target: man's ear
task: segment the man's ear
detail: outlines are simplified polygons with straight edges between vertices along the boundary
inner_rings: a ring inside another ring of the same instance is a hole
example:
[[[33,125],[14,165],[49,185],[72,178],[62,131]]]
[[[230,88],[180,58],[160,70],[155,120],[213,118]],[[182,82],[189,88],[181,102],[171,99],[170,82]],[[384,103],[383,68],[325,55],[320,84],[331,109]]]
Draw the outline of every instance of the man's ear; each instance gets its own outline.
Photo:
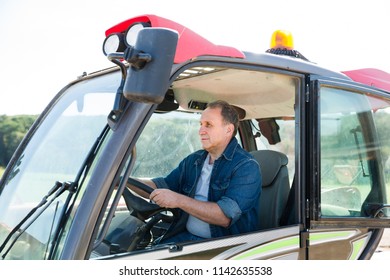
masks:
[[[233,124],[229,124],[227,127],[227,133],[232,133],[234,129],[234,125]]]

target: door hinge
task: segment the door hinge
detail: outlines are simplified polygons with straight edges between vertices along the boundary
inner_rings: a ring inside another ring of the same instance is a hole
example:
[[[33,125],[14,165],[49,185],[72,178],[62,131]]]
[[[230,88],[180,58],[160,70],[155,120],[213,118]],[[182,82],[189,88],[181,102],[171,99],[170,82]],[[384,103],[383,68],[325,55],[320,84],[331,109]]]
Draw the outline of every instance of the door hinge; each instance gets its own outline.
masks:
[[[306,84],[305,91],[305,102],[308,103],[310,99],[309,90],[309,84]]]
[[[309,239],[309,231],[305,230],[303,231],[301,231],[300,238],[300,248],[308,248],[310,244]]]
[[[310,217],[310,204],[308,199],[306,199],[305,212],[306,219],[309,219]]]

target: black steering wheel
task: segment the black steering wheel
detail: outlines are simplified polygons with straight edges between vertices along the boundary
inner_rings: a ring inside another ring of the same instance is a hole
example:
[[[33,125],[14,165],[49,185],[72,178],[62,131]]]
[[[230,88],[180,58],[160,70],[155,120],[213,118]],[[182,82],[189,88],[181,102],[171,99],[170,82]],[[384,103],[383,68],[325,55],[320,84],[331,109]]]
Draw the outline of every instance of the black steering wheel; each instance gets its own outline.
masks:
[[[126,251],[131,251],[135,249],[142,242],[144,238],[153,227],[156,224],[160,221],[164,221],[170,223],[171,225],[178,215],[178,209],[170,209],[164,208],[141,197],[136,195],[126,187],[122,195],[123,195],[126,205],[129,210],[133,210],[132,215],[144,221],[145,225],[140,228],[141,229],[136,232],[135,236]],[[129,176],[127,183],[132,185],[150,194],[154,189],[140,181]],[[173,216],[171,216],[161,213],[165,211],[172,212]]]
[[[134,177],[129,177],[127,181],[129,184],[133,185],[149,194],[151,194],[152,193],[154,189],[153,188],[138,180],[133,178]]]
[[[134,194],[127,188],[125,188],[123,194],[126,205],[129,210],[132,209],[135,211],[135,215],[142,220],[145,220],[154,215],[166,209],[161,207],[158,205],[142,198]],[[127,180],[128,184],[130,184],[149,194],[152,193],[154,189],[140,181],[130,177]]]

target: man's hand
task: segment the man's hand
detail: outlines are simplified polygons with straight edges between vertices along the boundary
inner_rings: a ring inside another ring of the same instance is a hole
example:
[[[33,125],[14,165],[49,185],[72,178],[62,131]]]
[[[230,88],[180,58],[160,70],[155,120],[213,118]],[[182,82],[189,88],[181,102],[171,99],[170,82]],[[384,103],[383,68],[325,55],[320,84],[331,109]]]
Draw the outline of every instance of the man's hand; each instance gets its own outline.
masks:
[[[149,198],[161,207],[168,208],[179,208],[191,215],[192,215],[208,223],[217,225],[225,227],[229,226],[231,220],[225,216],[218,204],[214,202],[200,201],[194,199],[184,195],[175,192],[168,189],[155,189],[151,194]]]
[[[180,199],[183,195],[179,194],[168,189],[156,189],[151,193],[149,198],[161,207],[166,208],[177,208],[180,206],[178,206]]]

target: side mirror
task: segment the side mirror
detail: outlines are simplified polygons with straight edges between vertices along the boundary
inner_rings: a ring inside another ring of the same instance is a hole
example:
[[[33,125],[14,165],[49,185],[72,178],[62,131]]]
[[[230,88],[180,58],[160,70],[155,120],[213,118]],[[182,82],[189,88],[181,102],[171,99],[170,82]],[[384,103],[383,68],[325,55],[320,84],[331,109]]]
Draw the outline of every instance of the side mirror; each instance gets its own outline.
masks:
[[[174,59],[178,40],[178,33],[172,30],[163,28],[145,28],[140,30],[134,48],[129,48],[127,53],[125,53],[125,58],[131,65],[128,70],[127,77],[124,86],[123,95],[127,100],[148,103],[160,104],[163,100],[169,86],[169,80]]]

